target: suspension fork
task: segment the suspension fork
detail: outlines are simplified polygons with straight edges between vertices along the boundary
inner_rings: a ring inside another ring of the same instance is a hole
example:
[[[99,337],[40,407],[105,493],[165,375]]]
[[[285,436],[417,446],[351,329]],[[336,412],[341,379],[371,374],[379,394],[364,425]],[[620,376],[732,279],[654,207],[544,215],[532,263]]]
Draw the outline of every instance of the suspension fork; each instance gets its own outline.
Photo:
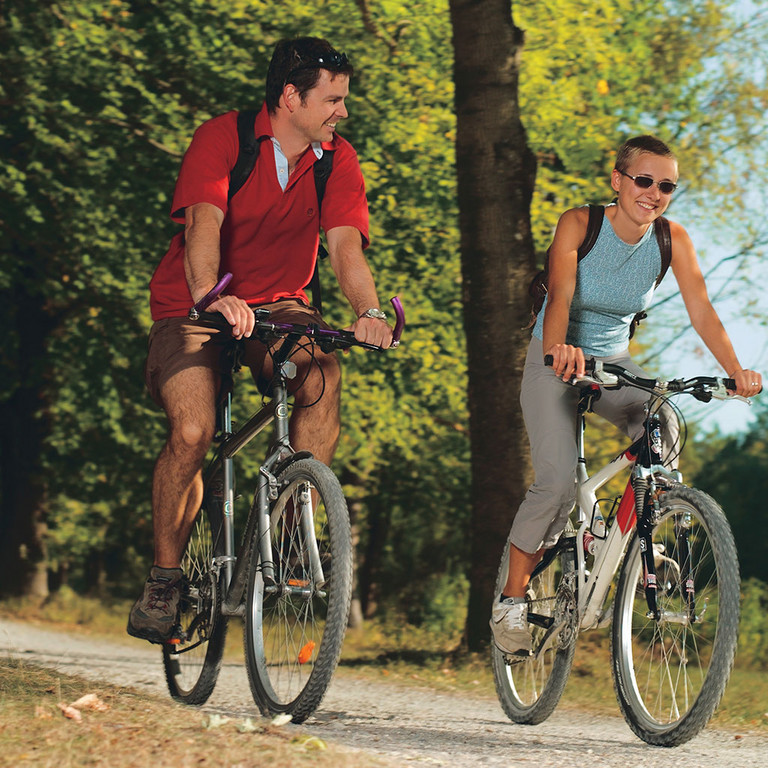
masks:
[[[649,618],[660,619],[660,614],[657,603],[657,577],[655,569],[655,561],[652,541],[653,525],[653,508],[649,501],[649,484],[647,478],[637,477],[634,487],[637,523],[637,531],[643,568],[643,583]]]
[[[680,568],[680,585],[681,595],[687,606],[689,620],[693,623],[696,619],[696,606],[694,581],[691,571],[691,557],[689,535],[691,522],[689,513],[684,513],[675,516],[674,526],[676,535],[678,564]]]
[[[644,592],[648,609],[648,616],[658,622],[661,617],[657,602],[658,586],[652,537],[656,509],[653,498],[655,489],[651,469],[654,465],[659,466],[662,462],[662,448],[659,416],[648,414],[645,421],[645,434],[640,446],[634,485],[638,537],[643,567]]]

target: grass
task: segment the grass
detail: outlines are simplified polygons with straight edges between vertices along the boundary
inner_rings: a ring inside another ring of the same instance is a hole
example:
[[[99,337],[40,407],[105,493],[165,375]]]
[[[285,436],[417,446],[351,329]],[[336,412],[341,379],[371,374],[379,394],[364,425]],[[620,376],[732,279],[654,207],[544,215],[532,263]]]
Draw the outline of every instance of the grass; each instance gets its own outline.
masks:
[[[402,623],[390,626],[368,621],[363,630],[348,630],[339,674],[350,674],[408,685],[426,686],[434,690],[480,696],[495,696],[493,679],[487,654],[457,654],[458,636],[437,635]],[[65,593],[42,605],[28,601],[0,602],[0,615],[47,623],[86,634],[134,643],[125,633],[125,621],[130,605],[126,603],[107,605]],[[580,636],[573,669],[560,707],[585,709],[618,716],[619,710],[612,684],[609,654],[610,639],[608,631],[593,631]],[[743,666],[737,662],[724,698],[711,723],[717,727],[768,733],[768,672]],[[243,658],[242,633],[239,626],[230,626],[224,658],[235,661]]]
[[[261,765],[283,767],[354,768],[379,764],[363,755],[342,750],[291,728],[278,727],[265,720],[225,721],[186,707],[114,686],[93,683],[14,660],[0,660],[0,762],[22,768],[93,766],[173,765],[179,768],[217,766],[232,768]],[[92,709],[80,704],[80,721],[63,714],[62,708],[70,705],[89,693]]]

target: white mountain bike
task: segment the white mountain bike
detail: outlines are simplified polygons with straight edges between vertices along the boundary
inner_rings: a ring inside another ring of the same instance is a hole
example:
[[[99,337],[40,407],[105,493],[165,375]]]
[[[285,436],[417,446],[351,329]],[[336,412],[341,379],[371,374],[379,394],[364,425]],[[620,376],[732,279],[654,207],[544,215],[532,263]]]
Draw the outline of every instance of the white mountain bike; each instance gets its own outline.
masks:
[[[577,503],[563,535],[534,570],[528,590],[528,623],[534,639],[531,655],[509,657],[493,646],[492,661],[497,692],[505,713],[517,724],[539,724],[553,712],[564,690],[572,664],[578,631],[612,626],[611,663],[616,694],[625,719],[638,737],[652,745],[674,746],[688,741],[708,723],[722,698],[733,664],[739,625],[739,565],[732,532],[721,507],[707,494],[684,485],[680,474],[662,466],[659,409],[668,397],[685,393],[700,399],[745,399],[728,393],[736,387],[732,380],[709,377],[667,381],[640,378],[618,365],[589,361],[588,376],[579,381],[579,450]],[[587,475],[584,446],[585,416],[602,387],[632,386],[649,392],[644,434],[591,478]],[[630,476],[622,496],[614,500],[609,511],[595,493],[608,481],[631,466]],[[500,592],[508,573],[509,541],[499,569],[496,593]]]

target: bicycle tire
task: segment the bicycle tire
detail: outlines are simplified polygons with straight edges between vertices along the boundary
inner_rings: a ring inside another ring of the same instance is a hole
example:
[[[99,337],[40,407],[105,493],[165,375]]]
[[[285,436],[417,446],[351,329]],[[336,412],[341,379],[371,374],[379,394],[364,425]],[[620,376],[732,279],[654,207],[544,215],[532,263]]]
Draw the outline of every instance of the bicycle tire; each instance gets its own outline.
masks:
[[[660,622],[646,616],[648,609],[642,585],[642,570],[639,539],[634,538],[625,557],[618,584],[614,611],[611,654],[614,685],[622,712],[629,726],[638,737],[649,744],[670,747],[687,742],[708,723],[723,696],[733,664],[738,636],[740,583],[738,558],[731,529],[723,511],[715,501],[703,492],[679,485],[660,498],[661,514],[652,534],[658,573],[657,605],[664,613]],[[685,617],[689,615],[683,583],[686,558],[690,564],[690,576],[693,580],[696,622],[686,622]],[[678,532],[688,530],[688,535],[678,539]]]
[[[278,477],[278,496],[270,511],[272,549],[275,566],[276,592],[266,588],[255,546],[251,558],[245,618],[245,649],[248,678],[254,700],[263,715],[290,714],[294,723],[303,722],[321,703],[339,661],[350,609],[352,577],[352,546],[348,512],[341,486],[332,471],[318,460],[299,459],[288,466]],[[300,495],[312,490],[314,505],[314,529],[326,581],[324,585],[318,583],[309,563],[307,537],[302,529],[300,515],[295,514]]]
[[[206,702],[214,689],[220,669],[227,632],[227,619],[220,613],[221,599],[221,582],[218,571],[214,566],[214,558],[222,553],[223,545],[218,534],[221,529],[221,502],[217,503],[212,494],[214,485],[221,482],[221,467],[217,464],[207,481],[203,505],[194,524],[182,558],[182,567],[185,577],[185,584],[180,603],[179,617],[180,643],[163,645],[163,660],[166,679],[170,694],[174,699],[190,705],[200,705]]]
[[[561,543],[548,564],[532,576],[528,591],[529,602],[528,613],[537,623],[528,622],[533,638],[533,656],[510,660],[492,643],[491,648],[492,665],[496,690],[502,708],[509,719],[518,724],[535,725],[544,721],[552,714],[562,695],[571,670],[578,631],[577,621],[577,604],[574,553],[572,547]],[[507,578],[509,555],[508,542],[499,567],[495,595],[499,594]],[[540,624],[550,622],[561,626],[547,637],[548,630]],[[570,538],[574,533],[570,524],[563,536]]]

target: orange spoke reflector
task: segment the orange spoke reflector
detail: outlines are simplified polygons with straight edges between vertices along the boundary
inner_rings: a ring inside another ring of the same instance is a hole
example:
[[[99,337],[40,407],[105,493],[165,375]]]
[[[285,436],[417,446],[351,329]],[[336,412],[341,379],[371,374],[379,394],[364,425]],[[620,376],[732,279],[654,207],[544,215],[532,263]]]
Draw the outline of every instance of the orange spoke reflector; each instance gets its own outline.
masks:
[[[181,642],[180,638],[175,637],[171,637],[167,642],[167,644],[173,645],[177,645],[181,643]]]
[[[289,579],[287,583],[289,586],[300,587],[305,587],[309,585],[309,580],[295,579]]]
[[[298,662],[302,665],[306,663],[310,660],[315,647],[315,642],[309,640],[300,651],[298,655]]]

